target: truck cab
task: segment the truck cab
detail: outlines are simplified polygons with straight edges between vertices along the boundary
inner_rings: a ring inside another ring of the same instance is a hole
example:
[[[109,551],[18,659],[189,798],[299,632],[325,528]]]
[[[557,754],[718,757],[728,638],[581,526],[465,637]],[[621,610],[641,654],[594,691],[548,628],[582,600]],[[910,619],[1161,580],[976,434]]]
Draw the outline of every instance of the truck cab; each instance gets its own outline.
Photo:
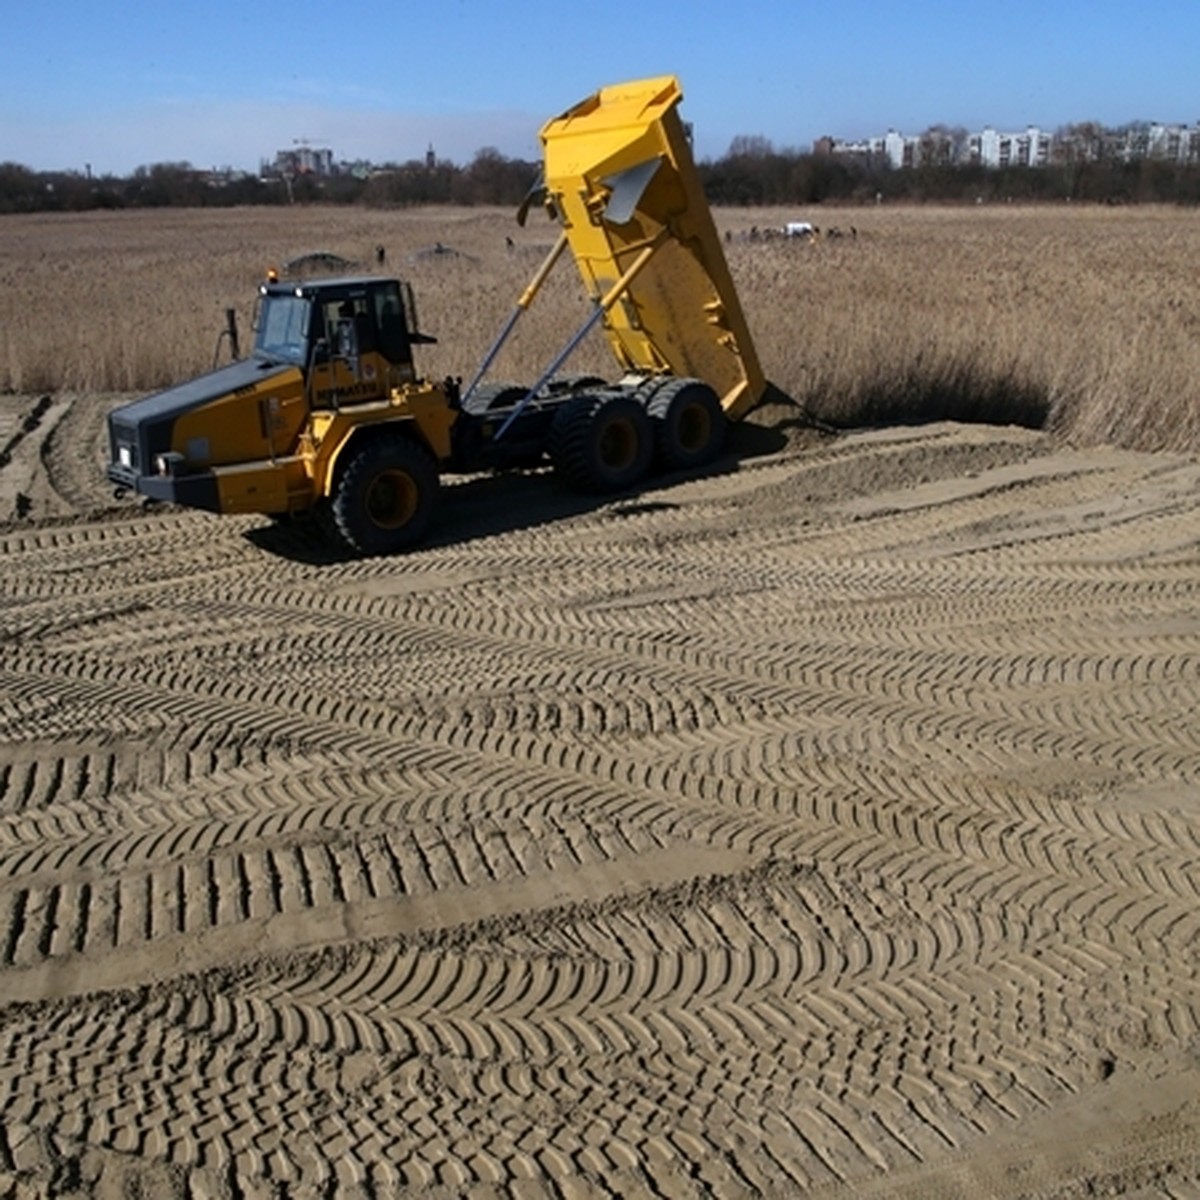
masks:
[[[411,289],[395,280],[348,277],[295,283],[270,280],[260,286],[254,355],[265,360],[295,365],[305,372],[310,402],[317,408],[336,406],[341,399],[368,399],[385,395],[390,387],[415,382],[412,345],[436,340],[411,328],[414,311]]]
[[[304,281],[282,281],[269,277],[260,287],[256,303],[254,347],[249,357],[115,410],[109,417],[110,461],[107,478],[120,490],[218,512],[243,510],[242,505],[222,496],[214,470],[226,466],[276,460],[297,454],[313,413],[386,400],[393,389],[415,383],[412,346],[436,340],[417,331],[411,289],[394,278],[344,277]],[[243,499],[249,509],[280,502],[252,492]]]

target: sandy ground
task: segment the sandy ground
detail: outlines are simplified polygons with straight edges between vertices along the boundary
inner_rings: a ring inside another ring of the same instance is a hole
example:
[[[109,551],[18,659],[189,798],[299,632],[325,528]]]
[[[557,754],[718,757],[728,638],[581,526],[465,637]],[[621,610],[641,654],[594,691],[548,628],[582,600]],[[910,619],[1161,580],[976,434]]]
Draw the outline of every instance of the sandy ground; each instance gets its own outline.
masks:
[[[779,407],[754,415],[715,471],[602,502],[580,500],[540,473],[450,485],[429,546],[394,560],[333,560],[299,528],[113,503],[102,480],[104,398],[0,398],[0,1196],[129,1197],[1043,1197],[1200,1195],[1200,718],[1200,465],[1184,458],[1064,447],[1037,432],[942,425],[825,438]]]

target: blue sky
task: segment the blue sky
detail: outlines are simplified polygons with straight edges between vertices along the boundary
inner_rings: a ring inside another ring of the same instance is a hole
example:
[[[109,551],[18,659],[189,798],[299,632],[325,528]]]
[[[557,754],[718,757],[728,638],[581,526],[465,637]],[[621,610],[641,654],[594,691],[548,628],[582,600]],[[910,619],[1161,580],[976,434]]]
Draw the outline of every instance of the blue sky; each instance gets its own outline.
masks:
[[[463,163],[487,145],[511,157],[538,158],[537,130],[544,121],[604,84],[651,75],[677,74],[685,90],[683,116],[694,125],[699,157],[719,157],[737,135],[762,135],[781,148],[808,149],[822,133],[850,139],[895,129],[915,134],[933,123],[1011,129],[1095,119],[1111,125],[1135,119],[1190,123],[1200,121],[1200,0],[1008,0],[1004,3],[891,0],[726,0],[589,2],[585,0],[389,0],[373,5],[292,0],[159,0],[0,0],[0,36],[5,50],[0,82],[0,161],[125,175],[139,165],[167,161],[251,169],[298,138],[331,147],[336,158],[401,161],[422,156],[431,142],[440,157]]]

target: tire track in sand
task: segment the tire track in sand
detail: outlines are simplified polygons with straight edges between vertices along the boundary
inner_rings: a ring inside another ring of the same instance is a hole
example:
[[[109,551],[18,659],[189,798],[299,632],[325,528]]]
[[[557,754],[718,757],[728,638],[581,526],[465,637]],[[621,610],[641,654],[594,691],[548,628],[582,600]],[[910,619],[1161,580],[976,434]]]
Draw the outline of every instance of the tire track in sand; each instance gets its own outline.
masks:
[[[1167,1093],[1198,1032],[1194,791],[1200,750],[1188,713],[1200,675],[1194,509],[1185,468],[1123,453],[1032,458],[1010,444],[991,461],[975,430],[844,440],[831,452],[663,489],[652,509],[622,500],[565,521],[385,562],[334,564],[268,558],[242,536],[255,525],[174,514],[7,529],[0,685],[0,998],[0,1173],[36,1187],[70,1161],[199,1194],[267,1187],[299,1196],[441,1189],[443,1194],[766,1195],[930,1177],[1013,1131],[1157,1072]],[[846,501],[869,478],[875,502]],[[918,461],[930,482],[900,486]]]

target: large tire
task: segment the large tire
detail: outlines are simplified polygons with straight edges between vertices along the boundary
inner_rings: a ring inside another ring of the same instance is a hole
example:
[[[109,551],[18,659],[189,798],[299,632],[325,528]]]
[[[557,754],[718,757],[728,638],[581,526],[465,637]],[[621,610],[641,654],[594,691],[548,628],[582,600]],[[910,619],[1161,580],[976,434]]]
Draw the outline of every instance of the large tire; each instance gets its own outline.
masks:
[[[550,458],[558,472],[570,486],[582,491],[601,493],[621,491],[639,482],[648,471],[653,454],[653,436],[645,409],[629,396],[618,394],[590,394],[584,393],[566,402],[555,415],[548,446]]]
[[[432,517],[439,485],[436,463],[424,448],[403,433],[363,431],[361,443],[353,449],[331,497],[330,514],[338,537],[350,550],[363,555],[385,555],[411,546],[424,535]]]
[[[699,380],[685,378],[672,380],[655,389],[646,404],[654,432],[656,461],[662,470],[694,469],[715,459],[723,447],[727,428],[727,419],[714,390]]]

